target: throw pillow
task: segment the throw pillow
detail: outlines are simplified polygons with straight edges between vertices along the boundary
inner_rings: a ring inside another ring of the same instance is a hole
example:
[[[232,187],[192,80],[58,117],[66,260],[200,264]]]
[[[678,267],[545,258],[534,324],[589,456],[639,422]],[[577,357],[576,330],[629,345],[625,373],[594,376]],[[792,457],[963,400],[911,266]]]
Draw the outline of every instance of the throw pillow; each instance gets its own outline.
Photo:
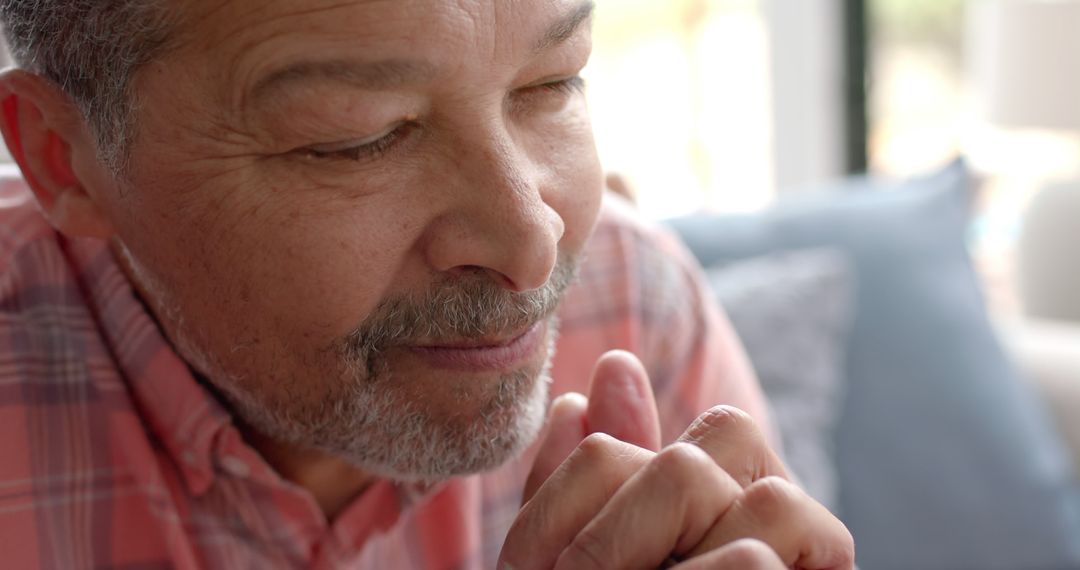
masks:
[[[1030,385],[1021,379],[993,332],[965,245],[969,207],[969,174],[961,161],[934,175],[903,182],[860,181],[840,185],[835,191],[801,197],[759,215],[693,217],[672,223],[705,265],[783,250],[830,246],[845,250],[853,259],[858,285],[855,318],[845,368],[848,383],[836,439],[840,513],[855,537],[860,566],[877,569],[1007,569],[1080,568],[1080,525],[1068,457],[1043,403]]]
[[[821,249],[780,253],[741,261],[727,266],[708,268],[707,276],[718,301],[725,309],[746,350],[774,412],[773,416],[781,435],[785,460],[807,492],[835,512],[837,487],[834,459],[834,428],[839,415],[843,389],[843,364],[853,310],[853,280],[847,258],[837,250]]]

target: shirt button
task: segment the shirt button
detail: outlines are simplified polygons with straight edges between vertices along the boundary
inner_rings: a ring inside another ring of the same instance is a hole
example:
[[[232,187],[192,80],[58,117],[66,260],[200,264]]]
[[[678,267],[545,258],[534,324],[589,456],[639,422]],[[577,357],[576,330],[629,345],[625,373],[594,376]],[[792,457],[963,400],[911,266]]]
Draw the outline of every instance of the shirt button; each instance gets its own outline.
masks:
[[[231,475],[238,478],[247,478],[250,474],[250,468],[244,461],[234,456],[226,455],[220,459],[220,464],[221,468]]]

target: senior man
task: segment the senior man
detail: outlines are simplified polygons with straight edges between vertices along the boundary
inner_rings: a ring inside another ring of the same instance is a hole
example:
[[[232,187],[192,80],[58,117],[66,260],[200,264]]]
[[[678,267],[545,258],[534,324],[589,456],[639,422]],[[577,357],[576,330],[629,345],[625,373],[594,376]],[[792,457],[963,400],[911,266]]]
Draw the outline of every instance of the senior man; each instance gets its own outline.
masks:
[[[3,182],[0,200],[0,551],[10,568],[658,568],[851,568],[853,543],[844,526],[794,485],[768,444],[763,401],[735,338],[709,299],[686,252],[610,199],[605,202],[579,75],[589,56],[591,4],[580,0],[228,0],[3,0],[0,9],[6,36],[18,65],[0,77],[3,135],[23,175]]]

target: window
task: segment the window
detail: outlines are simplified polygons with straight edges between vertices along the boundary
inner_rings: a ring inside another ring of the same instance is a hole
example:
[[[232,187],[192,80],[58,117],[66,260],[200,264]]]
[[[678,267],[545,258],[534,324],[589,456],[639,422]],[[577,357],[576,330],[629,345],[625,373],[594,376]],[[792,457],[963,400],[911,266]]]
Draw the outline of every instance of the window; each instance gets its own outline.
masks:
[[[639,207],[648,217],[661,218],[685,213],[704,207],[725,211],[755,209],[767,203],[773,196],[773,179],[769,65],[766,25],[757,0],[599,0],[594,23],[594,54],[586,73],[588,94],[600,156],[606,170],[624,175],[638,194]]]

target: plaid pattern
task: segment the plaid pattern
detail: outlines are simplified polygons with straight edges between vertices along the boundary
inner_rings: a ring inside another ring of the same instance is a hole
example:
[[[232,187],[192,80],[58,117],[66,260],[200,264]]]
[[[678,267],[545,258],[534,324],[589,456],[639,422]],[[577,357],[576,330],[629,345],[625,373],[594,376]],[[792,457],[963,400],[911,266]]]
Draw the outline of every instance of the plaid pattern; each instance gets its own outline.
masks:
[[[53,231],[38,212],[23,182],[10,174],[0,180],[0,554],[0,567],[66,569],[247,568],[492,568],[509,524],[515,515],[533,451],[491,473],[454,480],[422,493],[386,482],[377,483],[330,523],[307,492],[279,477],[239,435],[225,410],[197,383],[136,298],[104,242],[66,239]],[[554,392],[584,391],[593,362],[607,349],[622,348],[640,354],[653,376],[667,440],[677,435],[700,411],[719,401],[738,405],[765,421],[763,400],[731,329],[709,299],[690,257],[673,238],[637,223],[626,207],[608,198],[579,278],[561,309],[562,329],[554,370]]]

